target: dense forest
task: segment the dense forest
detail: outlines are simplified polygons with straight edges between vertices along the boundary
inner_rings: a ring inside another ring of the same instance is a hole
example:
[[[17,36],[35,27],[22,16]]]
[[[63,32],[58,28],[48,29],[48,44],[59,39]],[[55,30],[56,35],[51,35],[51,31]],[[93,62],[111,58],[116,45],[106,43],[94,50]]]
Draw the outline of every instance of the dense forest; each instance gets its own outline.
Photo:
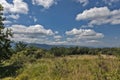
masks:
[[[3,13],[2,14],[3,8],[0,4],[0,80],[120,80],[120,48],[99,48],[79,47],[54,47],[50,49],[44,49],[33,46],[29,46],[29,45],[23,42],[13,42],[8,38],[14,36],[11,31],[12,30],[8,29],[4,31],[5,28],[3,22],[6,19],[2,17]],[[14,44],[14,46],[12,45],[10,44]]]

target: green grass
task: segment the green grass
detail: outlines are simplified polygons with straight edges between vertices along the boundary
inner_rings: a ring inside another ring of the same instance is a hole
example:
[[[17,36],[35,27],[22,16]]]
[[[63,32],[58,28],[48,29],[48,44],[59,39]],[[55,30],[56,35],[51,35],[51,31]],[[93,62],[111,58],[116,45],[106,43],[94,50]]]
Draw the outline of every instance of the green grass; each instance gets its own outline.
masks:
[[[120,62],[119,58],[112,56],[104,56],[106,55],[99,56],[95,56],[83,55],[81,56],[68,56],[64,57],[48,58],[44,58],[40,59],[33,63],[25,63],[24,67],[18,70],[19,74],[16,76],[7,77],[1,80],[120,80]]]

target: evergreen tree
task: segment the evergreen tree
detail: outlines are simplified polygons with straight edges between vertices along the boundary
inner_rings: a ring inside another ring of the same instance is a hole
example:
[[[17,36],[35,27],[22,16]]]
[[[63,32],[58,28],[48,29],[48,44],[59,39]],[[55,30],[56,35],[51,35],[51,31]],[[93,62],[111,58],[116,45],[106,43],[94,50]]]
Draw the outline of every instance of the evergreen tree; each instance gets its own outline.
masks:
[[[4,23],[2,22],[6,19],[4,18],[3,17],[3,8],[1,4],[0,7],[0,61],[6,59],[8,59],[9,58],[11,54],[10,53],[10,46],[11,48],[10,44],[11,42],[9,38],[10,37],[12,37],[11,30],[4,27]]]

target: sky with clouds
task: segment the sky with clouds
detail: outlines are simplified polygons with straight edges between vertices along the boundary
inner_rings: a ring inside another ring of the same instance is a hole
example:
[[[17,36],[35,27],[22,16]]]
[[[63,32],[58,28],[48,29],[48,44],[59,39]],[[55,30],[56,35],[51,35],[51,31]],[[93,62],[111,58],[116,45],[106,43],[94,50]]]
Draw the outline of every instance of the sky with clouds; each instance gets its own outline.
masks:
[[[21,41],[29,43],[45,44],[56,45],[76,45],[83,46],[104,47],[120,47],[120,0],[0,0],[0,5],[1,3],[4,8],[4,17],[6,17],[6,21],[4,21],[5,26],[12,29],[14,34],[12,40],[16,41]]]

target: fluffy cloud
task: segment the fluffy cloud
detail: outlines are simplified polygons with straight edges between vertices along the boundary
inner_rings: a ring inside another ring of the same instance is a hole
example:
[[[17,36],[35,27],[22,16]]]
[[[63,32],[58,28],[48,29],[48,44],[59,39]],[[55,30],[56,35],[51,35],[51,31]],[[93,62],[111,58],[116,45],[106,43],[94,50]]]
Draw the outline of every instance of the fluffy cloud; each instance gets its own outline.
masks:
[[[34,34],[45,35],[49,35],[47,36],[51,35],[54,35],[54,32],[50,29],[46,29],[41,25],[35,25],[27,27],[23,25],[12,25],[12,27],[9,27],[14,31],[15,35],[16,33],[19,34]]]
[[[101,7],[99,8],[95,7],[93,8],[92,8],[88,10],[86,10],[81,13],[80,13],[76,16],[76,20],[80,21],[81,20],[86,20],[90,21],[89,24],[90,25],[95,25],[108,24],[106,23],[113,24],[120,24],[120,9],[116,10],[110,11],[111,10],[106,7]]]
[[[52,5],[57,3],[56,0],[32,0],[33,4],[35,5],[36,4],[42,6],[47,9],[52,6]]]
[[[5,17],[7,18],[18,19],[20,16],[17,14],[12,15],[14,14],[12,14]]]
[[[55,35],[54,38],[56,42],[57,42],[61,41],[62,37],[63,36],[57,35]]]
[[[23,25],[12,25],[12,26],[8,28],[12,29],[13,33],[14,33],[13,38],[10,39],[16,42],[19,41],[21,41],[29,43],[45,44],[56,45],[85,45],[83,44],[87,45],[89,43],[96,43],[100,42],[97,40],[104,37],[105,36],[101,33],[98,33],[93,30],[89,29],[77,29],[75,28],[69,31],[66,31],[66,36],[64,35],[66,37],[63,37],[57,33],[56,35],[56,31],[54,31],[50,29],[45,29],[44,26],[40,25],[25,26]]]
[[[4,24],[11,24],[12,22],[8,20],[3,21]]]
[[[13,38],[11,38],[12,40],[17,41],[21,41],[31,43],[45,43],[49,44],[54,36],[55,36],[55,32],[54,32],[50,29],[46,29],[41,25],[36,25],[25,27],[27,26],[21,25],[12,25],[10,28],[9,26],[10,30],[11,28],[14,34]]]
[[[102,0],[103,2],[104,3],[110,6],[116,3],[120,3],[120,0]],[[91,0],[74,0],[80,3],[81,4],[83,5],[81,6],[86,6],[90,1]],[[100,4],[101,4],[101,3],[100,2]]]
[[[86,6],[89,2],[89,0],[78,0],[76,1],[82,4],[82,6]]]
[[[53,37],[56,39],[61,39],[62,37],[63,36],[57,35]]]
[[[28,7],[27,3],[23,2],[23,0],[13,0],[13,4],[7,2],[7,0],[1,0],[0,3],[0,5],[1,3],[4,8],[4,11],[7,13],[16,13],[14,14],[18,13],[27,14],[29,10]]]
[[[58,45],[64,45],[62,44],[67,45],[73,45],[77,44],[78,45],[82,44],[86,42],[86,44],[89,43],[95,43],[99,42],[97,40],[104,37],[105,36],[101,33],[98,33],[93,30],[89,29],[77,29],[75,28],[69,31],[66,31],[66,39],[64,36],[64,38],[60,35],[56,34],[56,31],[54,31],[50,29],[45,29],[44,26],[40,25],[25,26],[23,25],[12,25],[12,26],[8,28],[12,29],[13,33],[14,33],[13,38],[10,39],[14,41],[18,42],[16,41],[21,41],[29,43],[45,44]]]
[[[68,41],[72,42],[70,41],[77,42],[81,42],[81,40],[91,40],[95,39],[93,40],[102,38],[105,36],[101,33],[98,33],[91,29],[77,29],[75,28],[69,31],[66,31],[66,35],[70,37],[67,38],[67,42]]]
[[[33,17],[34,22],[37,22],[38,21],[36,17]]]
[[[104,4],[112,5],[113,3],[120,2],[120,0],[104,0],[102,1],[106,3]]]
[[[110,12],[108,8],[107,7],[103,7],[99,8],[96,7],[92,8],[88,10],[86,10],[81,13],[80,13],[76,16],[76,20],[82,20],[89,19],[89,20],[98,18],[108,16]]]
[[[20,17],[19,14],[27,14],[29,10],[28,7],[27,3],[23,2],[23,0],[13,0],[13,2],[12,3],[8,3],[7,0],[1,0],[0,3],[0,5],[1,3],[4,8],[4,13],[7,15],[5,17],[8,19],[18,19]],[[8,23],[7,22],[7,24],[8,24]]]

